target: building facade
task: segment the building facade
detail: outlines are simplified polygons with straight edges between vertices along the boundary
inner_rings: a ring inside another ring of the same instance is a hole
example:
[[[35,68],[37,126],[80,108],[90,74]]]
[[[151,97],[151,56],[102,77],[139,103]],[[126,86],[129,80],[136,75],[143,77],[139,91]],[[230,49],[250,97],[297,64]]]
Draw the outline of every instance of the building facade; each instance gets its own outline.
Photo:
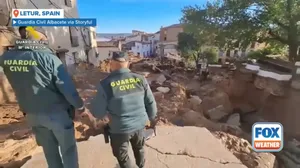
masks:
[[[160,39],[160,31],[157,32],[150,36],[151,50],[151,55],[158,55],[158,51],[159,45],[158,46]]]
[[[112,52],[121,51],[122,47],[121,43],[120,41],[116,41],[102,42],[98,41],[97,44],[98,51],[99,53],[96,61],[99,63],[101,61],[109,58],[110,57]]]
[[[131,50],[131,51],[135,56],[146,57],[150,57],[151,55],[151,44],[150,42],[146,42],[136,41],[134,45],[132,45]]]
[[[178,41],[178,34],[182,32],[183,32],[183,24],[175,24],[165,27],[161,27],[160,32],[160,39],[158,44],[158,49],[157,53],[161,56],[167,55],[169,53],[174,55],[178,55],[177,47]]]

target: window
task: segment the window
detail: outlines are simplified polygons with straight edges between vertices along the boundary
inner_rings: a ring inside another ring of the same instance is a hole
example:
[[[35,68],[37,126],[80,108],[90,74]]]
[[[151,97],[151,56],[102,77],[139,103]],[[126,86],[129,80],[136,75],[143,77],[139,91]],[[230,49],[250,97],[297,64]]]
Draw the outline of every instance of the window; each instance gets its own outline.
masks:
[[[65,5],[69,7],[73,7],[72,4],[72,0],[65,0]]]
[[[79,62],[77,61],[78,57],[78,52],[72,52],[73,57],[74,61],[74,63],[75,63]]]
[[[77,34],[77,29],[76,31],[75,27],[69,27],[70,39],[72,48],[73,47],[78,47],[79,45],[79,38]]]
[[[164,41],[168,40],[167,39],[167,37],[164,37]]]

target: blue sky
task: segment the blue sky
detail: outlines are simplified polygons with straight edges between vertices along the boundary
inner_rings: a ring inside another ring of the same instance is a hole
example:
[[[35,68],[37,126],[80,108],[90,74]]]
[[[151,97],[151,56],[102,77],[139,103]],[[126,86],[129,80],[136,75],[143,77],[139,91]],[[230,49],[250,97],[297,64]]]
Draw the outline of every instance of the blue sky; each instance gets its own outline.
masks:
[[[184,6],[191,5],[200,5],[206,2],[206,0],[77,0],[80,18],[97,18],[97,32],[102,33],[130,33],[132,29],[144,31],[151,33],[155,32],[159,30],[161,26],[167,26],[172,24],[179,23],[179,19],[181,18],[181,10]]]

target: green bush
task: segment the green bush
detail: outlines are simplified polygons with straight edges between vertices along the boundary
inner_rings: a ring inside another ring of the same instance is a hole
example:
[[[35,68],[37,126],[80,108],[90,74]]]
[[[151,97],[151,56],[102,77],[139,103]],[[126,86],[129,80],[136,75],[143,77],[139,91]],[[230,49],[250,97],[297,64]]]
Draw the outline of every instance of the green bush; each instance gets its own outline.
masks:
[[[264,58],[268,55],[272,54],[272,52],[269,48],[265,48],[263,49],[254,51],[250,51],[247,55],[248,58],[253,59],[259,59]]]
[[[259,50],[255,51],[250,51],[247,55],[248,58],[253,59],[258,59],[266,57],[264,56],[266,55],[262,55],[264,54]]]
[[[268,55],[272,55],[283,54],[284,50],[284,49],[271,47],[267,47],[260,50],[252,51],[250,51],[247,56],[247,57],[251,59],[258,59],[266,57]]]
[[[209,64],[210,63],[217,63],[218,61],[218,55],[217,50],[213,48],[210,48],[203,51],[203,53],[204,57],[207,58]]]

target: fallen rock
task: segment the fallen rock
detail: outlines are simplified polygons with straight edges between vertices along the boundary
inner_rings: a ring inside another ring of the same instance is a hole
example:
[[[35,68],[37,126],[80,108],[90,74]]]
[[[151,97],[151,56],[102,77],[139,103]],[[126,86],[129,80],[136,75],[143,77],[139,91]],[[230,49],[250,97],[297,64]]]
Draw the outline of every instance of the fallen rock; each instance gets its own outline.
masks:
[[[235,114],[231,114],[228,119],[227,122],[227,124],[236,126],[240,126],[241,125],[240,120],[240,114],[238,113],[233,113]]]
[[[157,83],[161,85],[167,80],[165,76],[163,74],[159,76],[156,80]]]
[[[199,98],[199,96],[191,95],[191,99],[190,97],[189,101],[196,104],[201,104],[202,103],[202,99]]]
[[[165,93],[167,93],[171,90],[167,87],[159,87],[156,89],[160,92]]]
[[[172,82],[169,84],[173,87],[178,87],[180,85],[178,83]]]
[[[218,121],[223,118],[223,117],[227,115],[227,112],[226,114],[225,109],[223,105],[220,105],[216,107],[212,109],[211,109],[204,113],[210,118],[208,119],[210,119],[214,121]]]
[[[202,104],[204,112],[214,108],[220,105],[222,105],[224,109],[224,112],[228,114],[232,113],[232,106],[230,101],[229,98],[228,94],[222,91],[217,89],[213,89],[213,87],[206,90],[204,92],[205,95],[201,96],[202,100]],[[201,95],[201,92],[200,93]]]
[[[183,121],[184,125],[191,126],[195,126],[199,124],[204,116],[203,116],[199,113],[192,110],[190,110],[185,112],[184,112],[182,117],[183,119]]]
[[[201,108],[202,99],[198,98],[200,97],[198,96],[191,95],[191,97],[192,98],[188,99],[189,106],[194,110],[197,111],[201,112],[200,111],[202,112],[202,106]]]

